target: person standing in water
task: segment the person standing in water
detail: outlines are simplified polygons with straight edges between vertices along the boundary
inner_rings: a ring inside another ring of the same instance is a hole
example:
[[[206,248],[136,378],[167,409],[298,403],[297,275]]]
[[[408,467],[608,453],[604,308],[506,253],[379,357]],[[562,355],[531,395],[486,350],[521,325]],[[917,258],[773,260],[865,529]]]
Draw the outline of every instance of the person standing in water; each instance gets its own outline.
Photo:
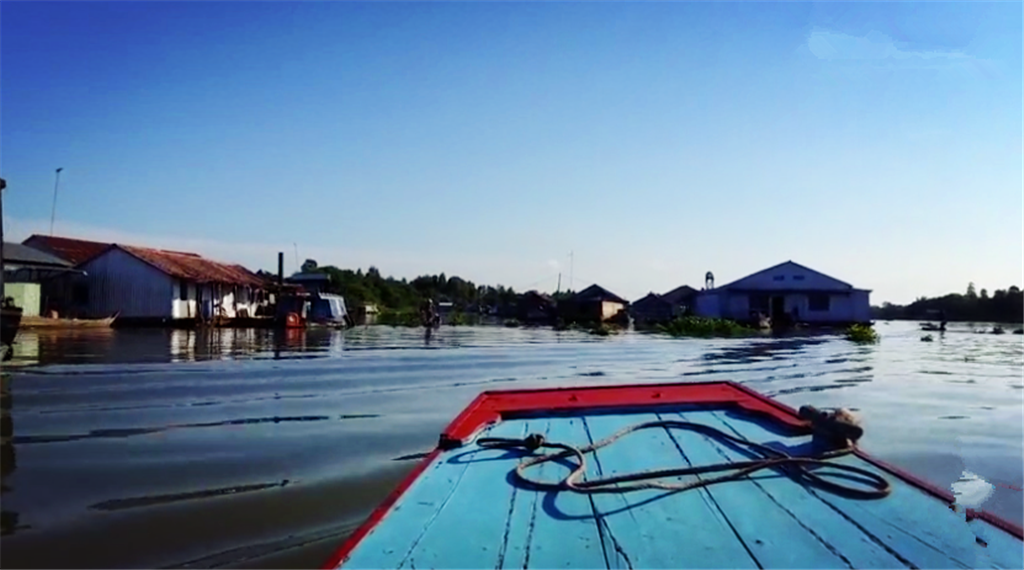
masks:
[[[436,312],[433,299],[428,298],[421,307],[421,321],[424,327],[431,328],[437,325],[439,319]]]

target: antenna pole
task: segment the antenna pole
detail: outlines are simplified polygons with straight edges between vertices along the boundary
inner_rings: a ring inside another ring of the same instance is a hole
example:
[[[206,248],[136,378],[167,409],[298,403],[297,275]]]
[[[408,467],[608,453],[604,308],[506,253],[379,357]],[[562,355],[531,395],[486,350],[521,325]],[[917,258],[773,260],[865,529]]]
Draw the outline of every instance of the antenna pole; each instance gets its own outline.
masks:
[[[53,234],[55,217],[55,212],[57,200],[58,191],[60,174],[63,168],[61,167],[56,169],[55,174],[56,174],[51,213],[50,235],[52,238]]]

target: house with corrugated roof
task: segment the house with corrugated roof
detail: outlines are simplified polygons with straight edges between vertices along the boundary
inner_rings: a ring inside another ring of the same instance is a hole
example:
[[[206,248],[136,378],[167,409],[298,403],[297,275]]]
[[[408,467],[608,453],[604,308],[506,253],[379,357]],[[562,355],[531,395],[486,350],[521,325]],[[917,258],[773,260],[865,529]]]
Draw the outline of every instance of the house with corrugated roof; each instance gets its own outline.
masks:
[[[568,299],[558,303],[558,311],[560,316],[567,321],[603,322],[622,318],[629,302],[623,298],[598,285],[594,284],[580,291]]]
[[[34,235],[23,243],[69,260],[83,273],[75,277],[70,298],[63,299],[64,312],[84,318],[100,318],[118,314],[118,322],[190,320],[255,316],[257,307],[265,302],[266,281],[240,265],[224,263],[208,259],[194,253],[173,251],[120,244],[106,244],[70,238]]]
[[[775,323],[792,321],[817,325],[844,325],[870,322],[870,290],[856,288],[851,284],[791,261],[787,261],[716,288],[709,288],[699,292],[695,298],[694,312],[699,316],[730,319],[745,322],[757,322],[759,315],[768,316]]]
[[[665,322],[685,314],[692,308],[692,303],[698,291],[687,285],[683,285],[661,295],[652,292],[631,304],[629,311],[635,322],[639,324],[645,324]]]
[[[67,275],[80,272],[74,271],[72,263],[46,252],[19,243],[3,242],[3,296],[13,298],[15,305],[23,309],[22,316],[27,317],[39,316],[45,308],[44,300],[42,292],[43,284]]]

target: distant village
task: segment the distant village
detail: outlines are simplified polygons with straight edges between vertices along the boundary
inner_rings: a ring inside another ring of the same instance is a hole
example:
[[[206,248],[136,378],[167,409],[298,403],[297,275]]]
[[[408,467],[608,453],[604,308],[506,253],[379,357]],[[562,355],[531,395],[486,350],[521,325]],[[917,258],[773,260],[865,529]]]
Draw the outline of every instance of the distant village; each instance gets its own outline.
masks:
[[[21,243],[3,243],[4,295],[21,308],[24,322],[47,319],[84,321],[109,319],[118,326],[304,326],[312,324],[347,325],[371,322],[390,308],[364,300],[354,287],[332,281],[331,274],[311,263],[292,275],[284,276],[282,254],[278,254],[278,273],[250,270],[240,265],[211,260],[194,253],[55,236],[33,235]],[[434,298],[443,318],[456,312],[489,315],[528,324],[552,324],[556,322],[611,322],[658,323],[689,315],[761,324],[768,320],[826,326],[840,326],[871,322],[870,292],[789,260],[718,286],[712,273],[706,272],[700,289],[685,284],[663,293],[652,292],[631,302],[596,283],[571,294],[552,295],[532,290],[488,302],[482,295],[471,303],[463,299]]]

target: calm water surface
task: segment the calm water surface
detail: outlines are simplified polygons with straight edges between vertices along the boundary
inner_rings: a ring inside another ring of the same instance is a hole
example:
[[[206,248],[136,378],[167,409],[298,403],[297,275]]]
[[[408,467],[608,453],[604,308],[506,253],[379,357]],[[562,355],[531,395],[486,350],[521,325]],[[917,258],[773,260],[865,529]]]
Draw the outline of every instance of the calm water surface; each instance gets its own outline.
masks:
[[[633,333],[605,338],[546,330],[491,328],[444,328],[426,343],[420,331],[385,327],[276,334],[266,331],[126,331],[22,333],[14,362],[5,365],[3,409],[2,549],[4,567],[316,567],[414,465],[419,454],[431,448],[443,426],[482,390],[547,386],[732,379],[793,405],[845,406],[860,410],[866,429],[864,448],[943,487],[963,477],[978,479],[962,500],[1022,524],[1024,349],[1021,336],[973,334],[978,325],[957,325],[933,342],[921,342],[917,323],[878,323],[883,340],[876,346],[858,346],[836,337],[739,340],[678,340]]]

